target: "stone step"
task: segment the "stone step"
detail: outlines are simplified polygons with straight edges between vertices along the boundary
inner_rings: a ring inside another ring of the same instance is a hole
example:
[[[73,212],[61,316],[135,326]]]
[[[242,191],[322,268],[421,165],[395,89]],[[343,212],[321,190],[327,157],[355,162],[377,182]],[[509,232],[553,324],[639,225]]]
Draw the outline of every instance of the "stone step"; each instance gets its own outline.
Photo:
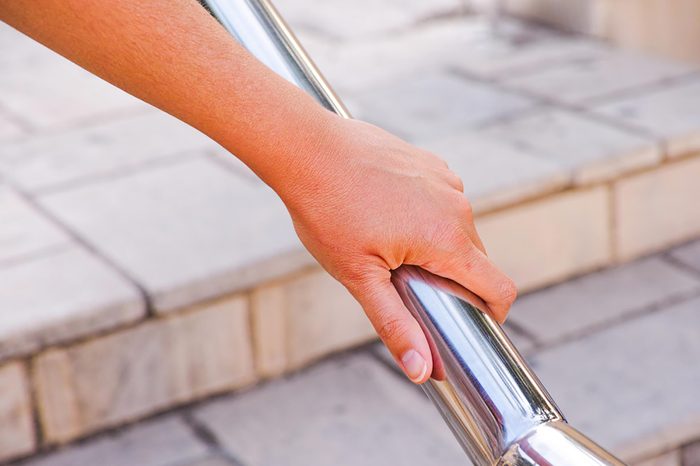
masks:
[[[86,73],[5,26],[0,26],[0,37],[11,53],[0,54],[0,120],[0,400],[0,460],[22,456],[215,394],[242,388],[301,368],[326,355],[373,340],[376,334],[347,292],[317,267],[296,237],[283,204],[236,159],[201,134]],[[403,12],[390,24],[356,24],[367,15],[347,15],[347,28],[330,27],[336,6],[318,9],[290,0],[279,6],[289,14],[304,44],[358,116],[395,130],[409,140],[443,156],[464,182],[490,255],[525,291],[539,289],[587,272],[626,262],[700,236],[700,222],[694,200],[700,197],[700,112],[696,105],[700,76],[690,66],[627,53],[601,43],[509,20],[495,37],[482,19],[455,14],[459,1],[388,3],[380,7]],[[580,282],[574,290],[619,284],[600,291],[609,304],[574,321],[552,315],[552,303],[588,298],[563,286],[523,299],[509,330],[520,346],[533,354],[695,292],[696,246],[691,244],[668,257],[651,259]],[[640,285],[639,294],[620,296],[617,288]],[[564,84],[585,81],[580,95]],[[659,273],[667,279],[657,282],[649,278]],[[641,275],[650,285],[635,282]]]
[[[374,465],[399,464],[408,466],[431,464],[458,465],[469,464],[432,404],[392,366],[393,362],[372,347],[329,359],[310,368],[253,389],[227,395],[105,435],[24,461],[23,466],[52,466],[93,464],[96,457],[105,465],[142,464],[146,466],[245,465],[254,466],[351,464]],[[678,289],[671,289],[666,285],[675,280],[700,284],[700,270],[693,269],[693,257],[685,254],[686,247],[672,253],[587,277],[527,296],[530,300],[569,295],[568,307],[553,305],[551,311],[573,316],[590,310],[592,304],[579,299],[582,289],[603,307],[619,304],[644,310],[595,328],[583,323],[578,336],[533,349],[528,358],[571,423],[634,466],[695,466],[700,448],[700,409],[695,405],[700,372],[695,362],[700,355],[697,333],[699,326],[700,292],[678,295]],[[618,284],[625,280],[632,291],[640,291],[641,297],[634,304],[609,291],[608,281]],[[650,274],[665,284],[648,293],[640,288],[649,283]],[[514,315],[524,313],[527,307],[514,310]]]

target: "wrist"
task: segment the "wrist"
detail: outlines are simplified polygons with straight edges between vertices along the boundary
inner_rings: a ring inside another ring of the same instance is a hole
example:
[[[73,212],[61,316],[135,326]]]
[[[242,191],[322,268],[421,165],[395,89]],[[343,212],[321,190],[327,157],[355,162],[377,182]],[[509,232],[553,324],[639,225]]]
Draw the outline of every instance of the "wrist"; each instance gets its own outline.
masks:
[[[318,188],[319,173],[328,169],[333,163],[346,120],[320,106],[305,94],[300,101],[268,110],[270,115],[260,115],[255,126],[255,134],[248,134],[242,139],[238,133],[229,136],[234,140],[222,144],[245,163],[291,207],[295,199]]]

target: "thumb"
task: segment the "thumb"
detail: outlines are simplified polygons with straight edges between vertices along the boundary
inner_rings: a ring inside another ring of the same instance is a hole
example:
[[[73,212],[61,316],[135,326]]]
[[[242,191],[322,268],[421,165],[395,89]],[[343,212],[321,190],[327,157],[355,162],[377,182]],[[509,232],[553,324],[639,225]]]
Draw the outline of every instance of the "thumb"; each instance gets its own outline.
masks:
[[[389,270],[380,269],[372,274],[370,278],[363,280],[363,284],[350,290],[362,306],[378,334],[408,378],[415,383],[422,384],[430,378],[433,370],[433,362],[429,344],[419,324],[406,308],[390,280],[391,274]]]
[[[421,266],[435,274],[453,280],[477,295],[486,303],[493,317],[502,324],[509,310],[517,295],[517,290],[513,281],[506,275],[477,247],[471,242],[469,238],[465,237],[457,243],[435,248],[431,261]]]

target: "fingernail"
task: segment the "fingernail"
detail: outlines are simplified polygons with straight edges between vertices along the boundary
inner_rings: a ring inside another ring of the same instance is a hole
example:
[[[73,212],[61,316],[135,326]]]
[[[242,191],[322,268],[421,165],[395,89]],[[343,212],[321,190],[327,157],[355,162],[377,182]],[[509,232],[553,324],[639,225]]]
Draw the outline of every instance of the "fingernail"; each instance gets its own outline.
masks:
[[[424,358],[415,350],[411,349],[404,354],[401,359],[402,364],[405,371],[411,380],[415,382],[421,382],[427,371],[427,364]]]

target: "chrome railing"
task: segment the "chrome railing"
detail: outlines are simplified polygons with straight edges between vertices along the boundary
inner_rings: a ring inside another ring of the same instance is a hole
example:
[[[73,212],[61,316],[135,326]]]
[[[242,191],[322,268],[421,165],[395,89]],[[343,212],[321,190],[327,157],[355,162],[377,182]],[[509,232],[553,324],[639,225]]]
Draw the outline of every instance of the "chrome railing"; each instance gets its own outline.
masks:
[[[475,466],[507,465],[520,466],[564,466],[624,465],[621,461],[569,426],[550,396],[496,322],[481,310],[481,300],[459,285],[415,267],[403,266],[393,272],[392,280],[406,306],[422,326],[437,360],[443,366],[446,377],[443,381],[430,380],[422,386],[435,404],[457,439]],[[268,0],[202,0],[202,2],[227,30],[254,55],[273,70],[312,95],[326,108],[348,119],[350,115],[275,9]]]

